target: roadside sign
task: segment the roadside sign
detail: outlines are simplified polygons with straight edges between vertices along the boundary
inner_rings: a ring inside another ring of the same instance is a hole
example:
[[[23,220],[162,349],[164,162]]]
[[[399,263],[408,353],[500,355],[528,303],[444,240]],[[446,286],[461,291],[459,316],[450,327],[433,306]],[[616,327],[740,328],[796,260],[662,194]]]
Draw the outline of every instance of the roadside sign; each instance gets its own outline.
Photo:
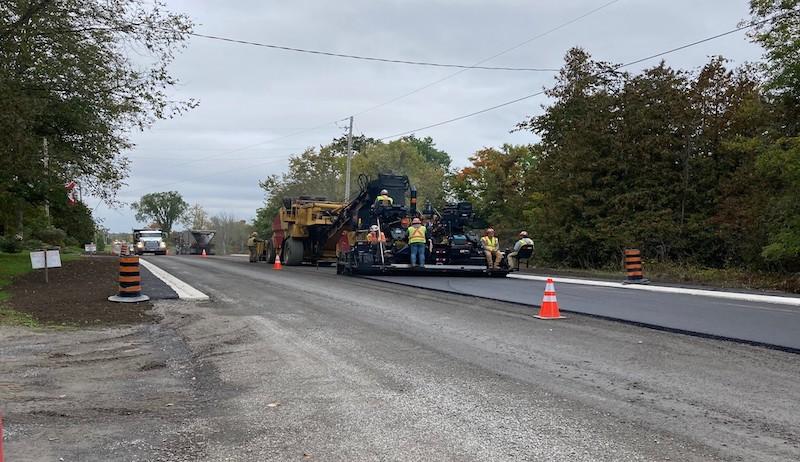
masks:
[[[94,253],[97,251],[97,247],[95,243],[87,243],[89,244],[85,244],[85,252],[90,253]]]
[[[56,249],[54,250],[39,250],[30,252],[30,256],[33,269],[54,268],[61,267],[60,251]]]
[[[61,267],[60,249],[41,249],[39,250],[30,252],[30,257],[33,270],[34,269],[44,269],[45,278],[45,282],[49,284],[48,268],[57,268]]]

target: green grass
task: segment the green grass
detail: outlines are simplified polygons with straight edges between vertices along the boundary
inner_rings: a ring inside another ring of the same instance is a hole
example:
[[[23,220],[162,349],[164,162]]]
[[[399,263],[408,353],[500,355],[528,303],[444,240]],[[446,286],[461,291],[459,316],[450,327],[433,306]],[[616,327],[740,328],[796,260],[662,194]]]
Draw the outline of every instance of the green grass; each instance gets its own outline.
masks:
[[[40,324],[34,318],[27,314],[18,312],[10,309],[5,306],[4,301],[8,300],[9,296],[8,292],[4,290],[11,284],[14,277],[32,271],[29,252],[25,251],[17,254],[0,253],[0,325],[8,325],[36,327]],[[65,248],[61,255],[62,263],[74,260],[80,258],[80,249]]]

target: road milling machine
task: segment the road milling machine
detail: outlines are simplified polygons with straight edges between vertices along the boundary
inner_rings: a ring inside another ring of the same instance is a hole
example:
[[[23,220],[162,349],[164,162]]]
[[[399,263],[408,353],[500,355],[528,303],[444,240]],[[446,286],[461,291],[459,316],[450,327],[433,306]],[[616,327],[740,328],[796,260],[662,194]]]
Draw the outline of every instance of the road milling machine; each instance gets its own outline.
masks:
[[[323,197],[301,196],[297,198],[287,198],[273,221],[273,235],[257,245],[257,253],[261,261],[273,262],[277,253],[284,265],[293,266],[305,263],[324,265],[336,264],[338,274],[469,274],[505,277],[510,270],[505,256],[498,270],[488,270],[478,234],[468,229],[473,217],[472,205],[468,202],[449,204],[437,211],[428,202],[422,210],[418,210],[416,190],[406,176],[381,174],[371,182],[365,175],[359,176],[360,193],[347,203],[331,201]],[[426,269],[411,269],[407,230],[414,217],[421,218],[428,231],[428,241],[426,245]],[[371,225],[377,225],[386,238],[385,242],[369,243],[367,237]],[[375,204],[375,198],[385,189],[393,200],[392,205]]]

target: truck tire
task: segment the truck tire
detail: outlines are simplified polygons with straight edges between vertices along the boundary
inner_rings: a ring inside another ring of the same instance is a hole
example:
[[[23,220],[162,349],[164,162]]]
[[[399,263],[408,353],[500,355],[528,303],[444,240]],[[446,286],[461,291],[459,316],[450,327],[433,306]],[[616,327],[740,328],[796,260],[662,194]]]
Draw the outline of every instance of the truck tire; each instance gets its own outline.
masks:
[[[299,266],[302,262],[304,249],[303,242],[304,241],[292,238],[284,240],[283,251],[284,261],[283,263],[288,266]]]

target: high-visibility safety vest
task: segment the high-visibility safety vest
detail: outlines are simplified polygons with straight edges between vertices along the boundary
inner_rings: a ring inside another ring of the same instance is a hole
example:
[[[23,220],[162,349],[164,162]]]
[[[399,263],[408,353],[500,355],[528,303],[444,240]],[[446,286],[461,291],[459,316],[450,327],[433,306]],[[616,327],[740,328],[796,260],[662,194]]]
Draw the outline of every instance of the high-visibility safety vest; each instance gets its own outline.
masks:
[[[483,236],[481,239],[483,246],[485,250],[494,251],[498,251],[499,242],[497,238],[498,237]]]
[[[409,244],[422,243],[424,244],[426,241],[426,230],[425,226],[421,226],[421,225],[417,227],[412,225],[412,226],[408,228]]]
[[[393,198],[387,195],[382,194],[376,197],[375,204],[380,203],[385,206],[388,205],[393,205]]]
[[[382,231],[378,234],[374,233],[375,232],[370,232],[367,237],[367,239],[369,243],[382,242],[386,242],[386,238],[384,233]]]
[[[521,247],[526,246],[528,245],[533,246],[534,244],[533,240],[527,237],[526,237],[517,241],[517,242],[514,247],[515,251],[520,251]]]

